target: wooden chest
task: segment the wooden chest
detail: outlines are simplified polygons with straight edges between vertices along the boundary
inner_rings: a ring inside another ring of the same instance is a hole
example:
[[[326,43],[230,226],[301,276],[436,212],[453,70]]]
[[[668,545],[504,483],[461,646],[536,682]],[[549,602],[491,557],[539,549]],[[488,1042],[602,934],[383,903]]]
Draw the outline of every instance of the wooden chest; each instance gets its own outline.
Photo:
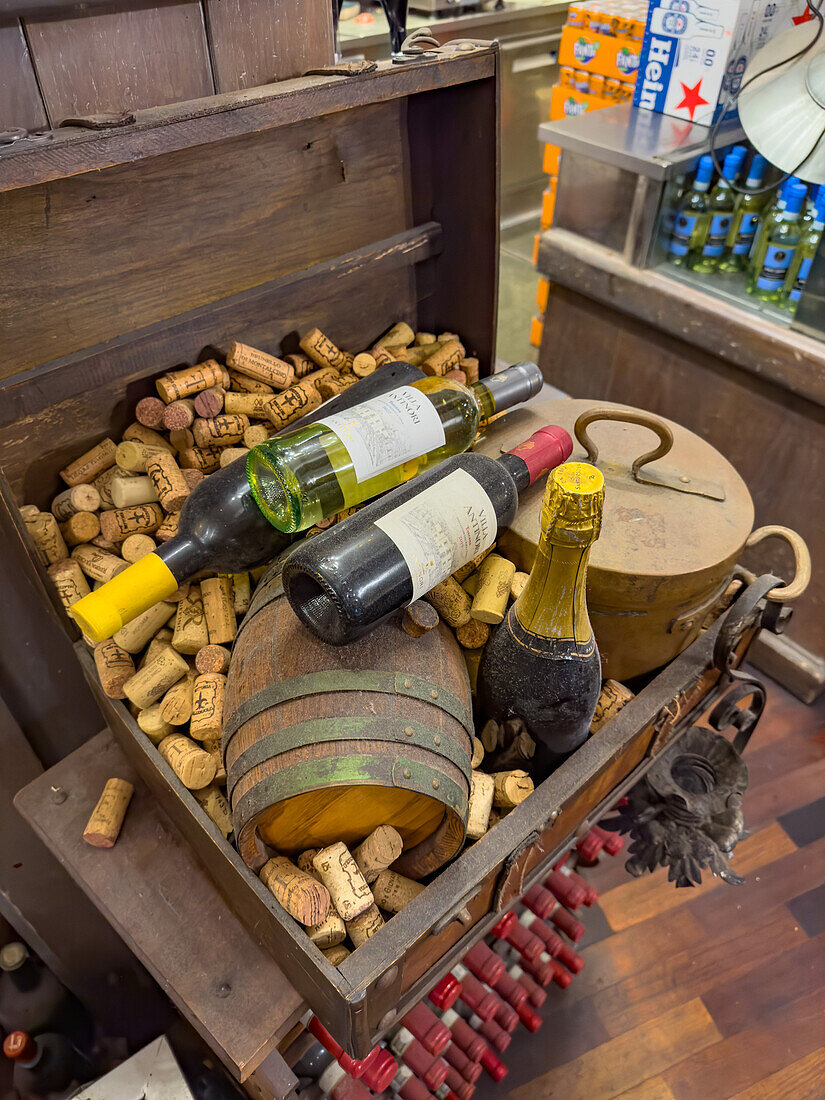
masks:
[[[362,347],[400,318],[425,331],[456,330],[488,373],[494,357],[497,286],[498,50],[484,44],[456,48],[430,61],[380,67],[358,77],[315,76],[137,113],[135,124],[99,133],[68,131],[40,144],[18,143],[0,156],[4,232],[0,245],[4,330],[0,417],[3,519],[24,549],[42,597],[63,629],[77,639],[39,567],[18,509],[25,502],[45,507],[59,488],[58,470],[107,434],[118,435],[159,371],[199,361],[210,342],[220,346],[235,338],[261,347],[293,351],[297,333],[317,323],[343,346]],[[627,707],[485,837],[432,879],[426,890],[338,968],[332,966],[278,905],[171,772],[122,705],[101,694],[89,651],[77,640],[76,656],[119,743],[198,854],[227,900],[273,954],[297,989],[351,1054],[362,1055],[548,867],[647,767],[656,753],[727,689],[726,668],[739,661],[758,623],[761,604],[731,620],[721,642],[719,621],[641,691]],[[15,626],[35,648],[44,644],[24,621]]]

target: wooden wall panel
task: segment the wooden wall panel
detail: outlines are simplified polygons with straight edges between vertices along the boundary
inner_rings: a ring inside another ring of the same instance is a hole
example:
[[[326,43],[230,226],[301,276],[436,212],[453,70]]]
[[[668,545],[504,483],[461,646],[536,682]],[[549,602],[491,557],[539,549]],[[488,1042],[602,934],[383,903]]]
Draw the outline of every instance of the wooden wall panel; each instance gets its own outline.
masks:
[[[205,7],[216,90],[222,92],[257,86],[302,75],[305,71],[331,63],[335,57],[331,5],[320,0],[206,0]]]
[[[34,129],[44,127],[48,122],[21,24],[17,19],[0,23],[0,130],[19,128]]]
[[[0,222],[7,227],[0,242],[0,314],[6,319],[1,374],[5,376],[161,320],[400,232],[411,226],[404,183],[400,102],[388,102],[239,138],[5,194],[0,197]]]
[[[50,121],[54,127],[68,117],[144,108],[207,96],[214,92],[202,10],[197,0],[135,8],[124,11],[96,10],[74,17],[63,14],[50,18],[26,20],[26,29]]]

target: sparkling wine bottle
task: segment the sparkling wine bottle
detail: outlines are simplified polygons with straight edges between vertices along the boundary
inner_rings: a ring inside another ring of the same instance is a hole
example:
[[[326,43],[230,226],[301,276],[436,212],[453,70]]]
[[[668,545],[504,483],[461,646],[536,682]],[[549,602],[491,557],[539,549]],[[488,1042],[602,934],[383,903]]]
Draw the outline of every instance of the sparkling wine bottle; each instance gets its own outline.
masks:
[[[316,423],[255,447],[246,460],[249,482],[258,505],[274,527],[286,532],[296,532],[400,485],[452,455],[465,451],[475,439],[480,424],[495,413],[527,400],[540,390],[543,379],[537,365],[525,361],[469,386],[444,377],[429,377],[353,407],[347,412],[324,417]]]
[[[589,551],[600,530],[605,481],[597,468],[585,463],[568,463],[553,470],[548,479],[542,507],[542,532],[533,567],[525,588],[491,638],[483,654],[479,670],[479,696],[484,717],[503,719],[520,716],[538,747],[530,766],[535,780],[544,779],[562,759],[586,739],[600,690],[601,674],[599,654],[587,612],[586,579]]]
[[[408,485],[397,489],[296,549],[285,563],[283,575],[285,593],[296,614],[309,629],[328,644],[348,644],[432,588],[492,545],[500,528],[509,524],[515,515],[519,493],[570,455],[573,441],[564,429],[547,425],[510,452],[497,459],[475,452],[454,456]]]

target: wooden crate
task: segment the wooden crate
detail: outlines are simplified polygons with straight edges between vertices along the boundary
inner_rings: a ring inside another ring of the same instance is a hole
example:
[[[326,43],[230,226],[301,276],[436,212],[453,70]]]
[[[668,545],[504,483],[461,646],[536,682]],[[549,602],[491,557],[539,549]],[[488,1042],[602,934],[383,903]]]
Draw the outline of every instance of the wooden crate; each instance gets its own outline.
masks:
[[[270,349],[295,350],[297,333],[317,323],[343,347],[363,347],[399,318],[427,331],[456,330],[489,373],[496,343],[498,47],[483,46],[403,67],[383,63],[374,74],[354,78],[312,77],[196,103],[141,112],[133,125],[103,133],[57,134],[49,144],[13,147],[0,154],[0,185],[6,230],[0,249],[6,319],[0,423],[2,519],[17,533],[57,620],[76,639],[39,565],[17,508],[25,502],[45,507],[60,487],[58,469],[107,434],[118,436],[157,372],[200,359],[207,345],[237,339]],[[500,824],[438,875],[408,907],[335,969],[252,874],[155,751],[121,703],[103,697],[87,647],[77,641],[77,658],[118,741],[232,906],[347,1050],[359,1056],[476,941],[572,841],[577,828],[598,816],[692,717],[725,690],[723,667],[712,659],[719,623],[685,652]],[[736,627],[737,662],[754,631],[754,617]]]

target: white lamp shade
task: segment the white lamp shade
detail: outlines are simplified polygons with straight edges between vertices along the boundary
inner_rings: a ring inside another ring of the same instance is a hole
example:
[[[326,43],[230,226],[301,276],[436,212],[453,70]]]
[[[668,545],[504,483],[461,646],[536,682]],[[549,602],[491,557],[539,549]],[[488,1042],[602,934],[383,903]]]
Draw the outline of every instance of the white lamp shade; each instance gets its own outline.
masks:
[[[783,172],[795,174],[803,180],[817,184],[825,184],[825,31],[812,51],[768,71],[772,66],[791,58],[814,39],[819,21],[812,20],[781,33],[756,54],[745,70],[738,100],[740,122],[747,136],[758,151]]]

